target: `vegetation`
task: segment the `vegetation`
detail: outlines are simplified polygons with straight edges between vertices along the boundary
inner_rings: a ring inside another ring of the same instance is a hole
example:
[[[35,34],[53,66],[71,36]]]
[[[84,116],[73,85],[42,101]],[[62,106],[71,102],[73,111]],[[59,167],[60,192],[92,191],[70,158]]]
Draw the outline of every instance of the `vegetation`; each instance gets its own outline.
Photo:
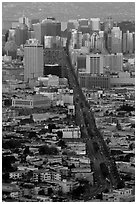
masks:
[[[46,154],[49,155],[57,155],[58,153],[58,149],[56,147],[45,145],[43,145],[43,146],[39,148],[39,154],[42,155]]]

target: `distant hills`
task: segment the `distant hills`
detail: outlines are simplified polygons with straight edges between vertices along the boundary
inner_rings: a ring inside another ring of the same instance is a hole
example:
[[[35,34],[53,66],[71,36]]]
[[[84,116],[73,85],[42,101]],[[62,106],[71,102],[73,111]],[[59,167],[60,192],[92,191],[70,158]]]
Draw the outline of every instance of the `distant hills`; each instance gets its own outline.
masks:
[[[23,12],[29,19],[36,18],[43,19],[52,16],[61,21],[68,21],[69,19],[88,18],[97,17],[101,18],[101,21],[104,21],[108,16],[112,16],[115,21],[130,20],[132,21],[135,20],[135,3],[133,2],[74,2],[70,1],[72,2],[3,2],[2,5],[2,16],[3,28],[9,27],[9,26],[13,20],[14,21],[18,20],[18,18],[22,16]]]

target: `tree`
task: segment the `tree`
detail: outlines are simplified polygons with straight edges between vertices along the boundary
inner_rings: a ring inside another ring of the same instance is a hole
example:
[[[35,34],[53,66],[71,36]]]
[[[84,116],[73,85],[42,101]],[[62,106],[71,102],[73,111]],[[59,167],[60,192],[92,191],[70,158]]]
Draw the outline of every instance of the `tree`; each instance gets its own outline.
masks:
[[[12,40],[13,41],[7,41],[4,48],[7,53],[8,56],[9,52],[17,52],[17,47],[16,43]]]
[[[29,146],[27,146],[24,151],[23,154],[25,155],[29,155],[30,153]]]
[[[40,155],[45,155],[43,154],[52,155],[57,155],[58,153],[58,152],[57,148],[52,146],[50,147],[47,145],[43,145],[43,146],[39,148],[39,151]]]
[[[57,136],[60,138],[58,139],[62,139],[63,135],[63,132],[62,131],[58,131],[57,134]]]

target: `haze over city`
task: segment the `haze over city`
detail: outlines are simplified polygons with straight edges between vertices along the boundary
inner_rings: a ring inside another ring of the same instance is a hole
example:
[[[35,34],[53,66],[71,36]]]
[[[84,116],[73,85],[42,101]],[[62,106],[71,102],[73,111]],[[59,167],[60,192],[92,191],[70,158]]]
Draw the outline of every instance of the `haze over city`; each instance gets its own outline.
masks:
[[[23,13],[29,18],[36,18],[43,19],[50,16],[54,16],[57,20],[63,21],[67,21],[70,19],[87,18],[94,17],[98,17],[103,21],[106,17],[107,16],[112,16],[116,21],[127,20],[134,20],[135,16],[135,3],[133,2],[3,2],[2,5],[2,13],[3,27],[7,27],[8,23],[7,21],[12,22],[10,21],[17,20]]]
[[[2,31],[2,201],[9,202],[106,202],[135,202],[135,196],[135,3],[126,2],[122,3],[112,2],[27,2],[3,2],[2,19],[3,24]]]

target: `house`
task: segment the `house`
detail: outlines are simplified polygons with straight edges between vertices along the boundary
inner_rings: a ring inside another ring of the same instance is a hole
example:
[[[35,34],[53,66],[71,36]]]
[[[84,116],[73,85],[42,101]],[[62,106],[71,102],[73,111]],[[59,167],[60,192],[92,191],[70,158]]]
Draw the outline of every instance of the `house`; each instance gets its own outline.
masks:
[[[2,191],[3,195],[7,195],[12,198],[17,199],[19,197],[20,191],[19,187],[16,185],[15,184],[11,184],[3,183],[2,186]]]

